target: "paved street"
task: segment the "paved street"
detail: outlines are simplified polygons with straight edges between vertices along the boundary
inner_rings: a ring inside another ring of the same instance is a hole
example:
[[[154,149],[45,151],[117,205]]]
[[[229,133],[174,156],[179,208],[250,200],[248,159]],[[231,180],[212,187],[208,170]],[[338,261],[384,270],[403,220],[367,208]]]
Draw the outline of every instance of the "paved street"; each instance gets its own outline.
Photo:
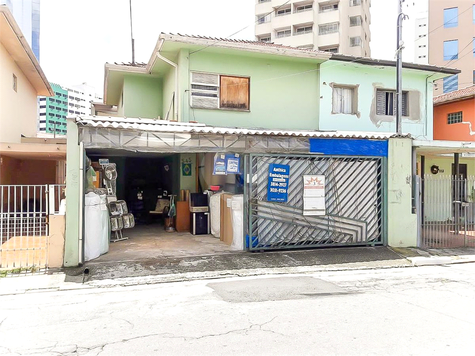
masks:
[[[436,266],[352,271],[322,272],[311,274],[218,279],[128,287],[100,288],[60,291],[31,292],[15,295],[0,296],[0,354],[39,355],[247,355],[467,355],[473,355],[475,322],[475,264],[455,264],[448,266]]]

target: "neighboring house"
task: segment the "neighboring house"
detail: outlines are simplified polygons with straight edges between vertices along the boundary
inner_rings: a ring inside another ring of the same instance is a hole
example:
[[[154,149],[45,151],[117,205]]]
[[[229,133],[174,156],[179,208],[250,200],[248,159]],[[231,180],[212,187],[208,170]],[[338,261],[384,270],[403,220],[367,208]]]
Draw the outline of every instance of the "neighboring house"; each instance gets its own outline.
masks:
[[[256,0],[255,11],[256,18],[255,33],[257,41],[269,42],[297,47],[365,57],[371,57],[370,46],[371,35],[370,30],[371,18],[370,14],[371,0],[357,0],[303,1],[299,0],[283,1]]]
[[[54,92],[46,78],[33,52],[22,33],[9,9],[5,6],[0,6],[0,181],[0,268],[21,267],[44,267],[48,262],[50,266],[62,264],[46,253],[53,250],[62,255],[62,242],[58,245],[58,249],[48,249],[50,242],[51,232],[55,231],[57,219],[52,215],[59,207],[59,198],[64,195],[59,186],[52,188],[53,184],[64,184],[66,171],[65,167],[66,149],[65,139],[55,139],[46,136],[37,137],[37,124],[38,96],[53,96]],[[54,200],[54,192],[58,200]]]
[[[244,200],[246,204],[242,217],[253,221],[243,231],[252,242],[245,247],[253,251],[295,247],[316,247],[324,245],[370,245],[413,246],[417,244],[417,223],[413,202],[413,147],[409,134],[432,140],[432,81],[459,72],[452,69],[404,63],[403,88],[403,135],[395,134],[395,62],[375,60],[259,42],[161,34],[148,63],[105,65],[104,104],[95,107],[101,115],[72,118],[68,120],[67,234],[64,260],[66,266],[75,266],[82,262],[81,208],[83,204],[82,186],[85,178],[80,169],[85,154],[95,161],[105,157],[116,164],[118,173],[117,190],[120,199],[125,199],[135,183],[126,183],[126,176],[148,176],[147,182],[161,177],[167,191],[177,195],[182,188],[194,192],[214,184],[224,186],[236,183],[235,177],[213,175],[213,162],[216,153],[241,156],[243,160]],[[303,175],[325,175],[328,192],[326,214],[319,217],[302,216]],[[271,163],[289,165],[290,169],[288,203],[280,205],[271,200],[267,182]],[[193,166],[186,175],[179,167],[184,164]],[[108,111],[113,117],[102,116]]]
[[[429,26],[428,31],[429,59],[429,63],[434,65],[455,67],[461,70],[460,74],[451,76],[437,82],[437,85],[434,90],[434,95],[438,95],[461,89],[474,84],[474,75],[475,71],[474,62],[474,44],[473,44],[475,29],[475,1],[471,0],[454,0],[450,1],[429,1]]]

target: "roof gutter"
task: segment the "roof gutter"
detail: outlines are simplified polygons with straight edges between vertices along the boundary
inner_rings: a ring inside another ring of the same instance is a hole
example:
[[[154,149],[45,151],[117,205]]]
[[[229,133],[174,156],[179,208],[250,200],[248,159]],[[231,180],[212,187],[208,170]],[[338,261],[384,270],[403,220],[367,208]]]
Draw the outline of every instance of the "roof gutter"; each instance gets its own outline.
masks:
[[[159,41],[155,55],[150,66],[147,66],[148,72],[150,75],[157,58],[168,64],[174,68],[175,72],[175,89],[173,97],[174,114],[173,119],[179,121],[178,111],[179,105],[179,94],[178,71],[178,65],[160,54],[161,49],[165,40],[162,37]]]

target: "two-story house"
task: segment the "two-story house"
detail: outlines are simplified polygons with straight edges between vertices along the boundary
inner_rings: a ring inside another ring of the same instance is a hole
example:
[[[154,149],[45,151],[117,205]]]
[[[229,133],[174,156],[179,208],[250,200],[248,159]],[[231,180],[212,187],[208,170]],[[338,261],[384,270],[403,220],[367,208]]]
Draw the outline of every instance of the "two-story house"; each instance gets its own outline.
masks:
[[[395,134],[395,63],[308,50],[268,43],[161,34],[148,63],[105,64],[104,107],[117,109],[117,116],[79,117],[68,121],[67,219],[65,265],[74,266],[83,262],[82,249],[83,238],[81,228],[85,154],[94,162],[104,157],[117,166],[117,196],[133,206],[139,190],[145,213],[153,210],[158,192],[166,191],[179,196],[181,190],[200,192],[217,185],[227,193],[243,194],[242,233],[238,232],[236,245],[249,250],[269,250],[326,246],[388,245],[409,246],[417,244],[417,224],[413,204],[413,156],[411,135],[432,139],[432,82],[458,71],[426,65],[404,64],[403,119],[403,135]],[[239,205],[227,200],[222,203],[230,209]]]
[[[65,176],[66,147],[65,140],[57,140],[46,137],[37,137],[38,96],[52,96],[53,91],[32,50],[26,41],[9,9],[5,6],[0,6],[0,186],[0,268],[44,265],[47,259],[45,254],[50,223],[55,219],[48,220],[48,185],[64,184]],[[52,204],[51,209],[56,209]]]

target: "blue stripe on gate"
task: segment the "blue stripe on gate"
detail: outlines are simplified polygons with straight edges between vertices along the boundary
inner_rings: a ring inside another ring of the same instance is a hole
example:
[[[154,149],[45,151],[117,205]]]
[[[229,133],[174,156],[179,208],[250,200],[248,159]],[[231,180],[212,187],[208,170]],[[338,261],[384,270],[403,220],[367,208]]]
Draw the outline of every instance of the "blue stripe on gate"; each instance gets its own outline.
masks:
[[[388,157],[388,142],[385,140],[353,139],[329,139],[309,138],[310,146],[310,153],[316,153],[332,155],[366,156],[371,156]]]

